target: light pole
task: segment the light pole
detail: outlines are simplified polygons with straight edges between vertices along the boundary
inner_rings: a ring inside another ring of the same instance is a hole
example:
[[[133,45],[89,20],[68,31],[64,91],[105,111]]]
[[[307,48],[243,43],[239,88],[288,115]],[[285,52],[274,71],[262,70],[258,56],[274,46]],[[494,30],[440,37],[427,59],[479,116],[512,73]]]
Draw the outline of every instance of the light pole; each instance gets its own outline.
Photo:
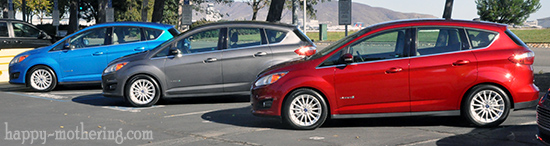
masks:
[[[306,25],[306,9],[307,5],[306,4],[306,0],[303,0],[303,6],[304,4],[303,10],[304,14],[303,18],[304,16],[303,21],[303,28],[304,34],[307,34]]]

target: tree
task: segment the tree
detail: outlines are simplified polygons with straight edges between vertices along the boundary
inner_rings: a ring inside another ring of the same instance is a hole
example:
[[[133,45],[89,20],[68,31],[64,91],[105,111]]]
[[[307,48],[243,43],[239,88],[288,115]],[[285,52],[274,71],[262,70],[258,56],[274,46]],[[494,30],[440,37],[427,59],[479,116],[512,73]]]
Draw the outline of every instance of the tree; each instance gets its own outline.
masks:
[[[32,0],[27,3],[28,7],[29,10],[30,8],[31,14],[31,19],[32,17],[33,16],[37,16],[40,20],[40,24],[44,23],[43,22],[43,18],[47,17],[45,16],[50,16],[52,12],[53,4],[54,3],[49,0]]]
[[[476,0],[477,10],[478,10],[477,14],[479,15],[481,20],[494,22],[508,24],[516,24],[521,25],[529,16],[531,14],[539,10],[541,7],[539,0]]]
[[[284,7],[284,0],[272,0],[270,6],[268,13],[268,15],[266,21],[273,22],[279,22],[281,19],[281,15],[283,11]]]
[[[316,14],[317,10],[314,9],[314,6],[318,4],[319,2],[324,3],[322,2],[329,1],[329,2],[332,0],[306,0],[306,6],[307,15],[311,18],[316,18]],[[292,10],[292,4],[293,0],[287,0],[286,3],[288,9]],[[300,8],[300,10],[303,10],[303,2],[299,2]]]
[[[252,19],[250,20],[255,21],[257,16],[258,11],[266,6],[270,3],[271,3],[271,0],[250,0],[245,2],[246,4],[252,7],[253,12]]]
[[[163,17],[162,17],[164,9],[165,2],[163,1],[165,0],[155,0],[154,3],[153,9],[152,20],[150,21],[154,22],[159,23],[162,21]]]

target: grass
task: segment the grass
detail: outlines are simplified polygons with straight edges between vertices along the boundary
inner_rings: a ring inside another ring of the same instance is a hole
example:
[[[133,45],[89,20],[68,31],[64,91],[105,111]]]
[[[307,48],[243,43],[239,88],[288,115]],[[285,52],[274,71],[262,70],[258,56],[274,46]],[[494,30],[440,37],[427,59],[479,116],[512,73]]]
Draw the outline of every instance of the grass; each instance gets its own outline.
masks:
[[[546,28],[548,29],[541,29],[521,30],[512,30],[520,39],[526,43],[550,43],[550,29]],[[327,42],[333,42],[341,39],[345,37],[345,32],[328,32],[327,35]],[[316,41],[314,42],[319,42],[319,33],[317,32],[309,32],[308,31],[307,36],[312,39]],[[356,31],[350,32],[352,31],[348,32],[348,35],[350,35]]]

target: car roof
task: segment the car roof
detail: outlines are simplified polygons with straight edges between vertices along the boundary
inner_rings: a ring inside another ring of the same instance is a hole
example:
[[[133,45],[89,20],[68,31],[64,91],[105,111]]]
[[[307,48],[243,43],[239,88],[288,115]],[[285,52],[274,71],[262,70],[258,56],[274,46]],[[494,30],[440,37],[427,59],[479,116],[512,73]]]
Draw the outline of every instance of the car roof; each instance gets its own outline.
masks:
[[[85,28],[87,29],[91,29],[100,27],[113,26],[127,26],[144,27],[148,27],[158,29],[169,29],[175,27],[172,25],[158,23],[144,22],[107,22],[109,23],[104,23],[93,25]]]
[[[233,26],[231,27],[240,26],[260,26],[275,27],[289,29],[293,29],[297,27],[295,25],[277,22],[257,21],[223,21],[221,22],[214,22],[206,24],[201,25],[193,28],[190,30],[198,29],[206,27],[219,26]]]
[[[493,22],[481,21],[464,20],[454,19],[449,20],[443,19],[435,19],[431,18],[433,19],[409,19],[392,21],[380,23],[365,28],[365,30],[371,30],[387,26],[396,25],[409,25],[413,26],[434,25],[446,25],[455,26],[474,27],[490,27],[500,29],[505,28],[508,26],[506,24],[494,23]]]

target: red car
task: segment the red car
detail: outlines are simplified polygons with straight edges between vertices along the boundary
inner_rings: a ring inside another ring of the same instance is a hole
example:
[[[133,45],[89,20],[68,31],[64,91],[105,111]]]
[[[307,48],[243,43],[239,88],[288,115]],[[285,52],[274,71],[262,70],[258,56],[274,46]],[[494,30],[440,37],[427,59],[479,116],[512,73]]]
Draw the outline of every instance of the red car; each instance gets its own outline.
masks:
[[[263,71],[256,80],[251,92],[252,111],[253,115],[272,116],[280,116],[285,123],[296,129],[314,129],[322,125],[326,119],[385,117],[406,116],[463,116],[465,120],[476,126],[487,127],[499,125],[506,119],[511,109],[522,109],[537,105],[539,89],[533,83],[533,71],[534,53],[516,36],[502,24],[472,21],[430,19],[390,22],[371,26],[334,43],[310,57],[277,65]]]

